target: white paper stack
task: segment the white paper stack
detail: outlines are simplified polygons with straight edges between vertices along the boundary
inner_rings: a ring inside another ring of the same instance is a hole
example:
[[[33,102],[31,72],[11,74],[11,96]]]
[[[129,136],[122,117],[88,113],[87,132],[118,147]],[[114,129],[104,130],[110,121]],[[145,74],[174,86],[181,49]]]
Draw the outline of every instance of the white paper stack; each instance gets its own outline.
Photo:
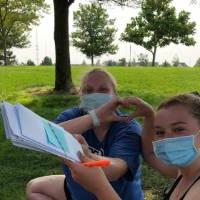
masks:
[[[41,117],[27,108],[20,104],[13,105],[7,102],[2,102],[1,107],[6,137],[6,138],[11,140],[14,145],[25,148],[38,151],[50,153],[59,156],[76,162],[80,162],[79,157],[79,153],[83,152],[81,146],[75,138],[68,132],[58,125],[47,120]]]

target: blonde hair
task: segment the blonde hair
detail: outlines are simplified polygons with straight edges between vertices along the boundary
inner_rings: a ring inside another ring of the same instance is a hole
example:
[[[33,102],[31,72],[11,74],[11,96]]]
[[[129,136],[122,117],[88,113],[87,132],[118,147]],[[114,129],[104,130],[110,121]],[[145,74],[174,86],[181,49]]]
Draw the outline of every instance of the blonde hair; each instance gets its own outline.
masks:
[[[82,90],[84,83],[89,77],[90,76],[96,73],[102,73],[110,82],[113,88],[113,90],[116,94],[117,90],[117,84],[115,79],[112,74],[107,71],[100,68],[97,68],[93,69],[87,72],[83,77],[81,81],[80,90]]]
[[[163,108],[167,108],[176,105],[181,105],[188,109],[191,114],[200,122],[200,97],[198,93],[197,92],[193,92],[195,93],[182,94],[174,96],[168,99],[160,104],[157,110],[159,110]]]

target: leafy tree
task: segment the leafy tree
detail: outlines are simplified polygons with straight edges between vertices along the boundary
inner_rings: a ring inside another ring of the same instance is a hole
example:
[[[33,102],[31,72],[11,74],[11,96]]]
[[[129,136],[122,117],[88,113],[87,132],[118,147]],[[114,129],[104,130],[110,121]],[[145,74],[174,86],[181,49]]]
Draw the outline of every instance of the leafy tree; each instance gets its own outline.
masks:
[[[55,28],[54,35],[56,51],[56,69],[55,86],[55,90],[60,90],[69,92],[70,90],[74,88],[72,81],[71,72],[70,56],[69,49],[69,20],[68,22],[69,10],[70,6],[74,3],[75,0],[53,0],[54,4],[54,8]],[[97,0],[95,1],[103,3],[112,2],[118,5],[128,5],[132,4],[136,5],[141,1],[139,0]]]
[[[194,39],[192,36],[195,32],[195,26],[196,26],[195,22],[189,22],[189,14],[191,13],[185,11],[181,11],[177,17],[175,7],[171,6],[170,4],[172,0],[144,0],[142,6],[142,10],[137,17],[131,19],[131,21],[126,27],[124,32],[121,36],[124,41],[132,42],[143,47],[152,53],[153,58],[152,60],[152,64],[154,67],[155,63],[156,54],[158,47],[163,47],[168,45],[171,43],[179,44],[180,43],[184,44],[187,46],[194,45],[195,43]]]
[[[198,58],[194,66],[195,67],[200,67],[200,58]]]
[[[102,54],[108,53],[112,54],[116,53],[117,47],[116,45],[112,44],[114,42],[114,38],[116,31],[116,30],[113,25],[114,25],[114,20],[109,20],[108,17],[109,17],[105,10],[102,6],[101,4],[96,3],[92,2],[94,3],[82,5],[84,4],[79,4],[79,10],[75,12],[74,13],[74,27],[76,28],[75,32],[72,33],[72,41],[74,46],[80,49],[81,52],[91,59],[91,64],[93,67],[94,63],[94,57],[104,55]]]
[[[106,60],[108,61],[104,61],[104,65],[107,66],[116,66],[117,64],[117,62],[112,60]]]
[[[4,55],[4,65],[8,65],[7,56],[7,49],[9,49],[13,47],[18,47],[20,48],[25,47],[28,43],[28,33],[31,29],[31,25],[36,24],[41,16],[42,12],[47,10],[48,6],[45,2],[45,0],[22,0],[18,1],[14,0],[0,0],[0,49],[3,49]]]
[[[31,66],[35,66],[35,64],[30,58],[29,60],[28,58],[27,63],[26,65]]]
[[[12,65],[17,64],[16,58],[15,54],[14,56],[12,51],[7,50],[6,54],[7,58],[6,56],[7,62],[8,65]],[[0,51],[0,65],[3,65],[4,63],[4,55],[3,51]]]
[[[127,63],[125,58],[120,58],[122,59],[119,59],[118,65],[121,66],[126,66]]]
[[[46,65],[47,66],[52,65],[52,59],[50,57],[46,56],[45,56],[41,63],[41,65]]]
[[[148,66],[149,61],[148,60],[148,55],[146,54],[140,53],[138,57],[138,62],[140,66]]]
[[[161,66],[166,67],[172,66],[171,65],[166,59],[161,65]]]

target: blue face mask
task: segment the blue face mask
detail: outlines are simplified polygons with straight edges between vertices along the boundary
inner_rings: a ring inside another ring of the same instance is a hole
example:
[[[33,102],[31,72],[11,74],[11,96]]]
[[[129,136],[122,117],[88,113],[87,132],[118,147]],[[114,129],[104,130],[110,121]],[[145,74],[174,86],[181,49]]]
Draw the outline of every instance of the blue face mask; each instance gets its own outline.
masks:
[[[95,109],[108,102],[113,98],[113,95],[112,94],[104,93],[92,93],[90,94],[84,95],[80,97],[81,102],[80,107],[83,108],[84,111],[87,112],[91,110]]]
[[[164,162],[168,165],[170,165],[180,167],[185,167],[189,165],[199,156],[199,152],[200,152],[195,146],[195,135],[190,135],[192,136],[186,136],[171,138],[169,138],[153,142],[153,147],[156,157]]]

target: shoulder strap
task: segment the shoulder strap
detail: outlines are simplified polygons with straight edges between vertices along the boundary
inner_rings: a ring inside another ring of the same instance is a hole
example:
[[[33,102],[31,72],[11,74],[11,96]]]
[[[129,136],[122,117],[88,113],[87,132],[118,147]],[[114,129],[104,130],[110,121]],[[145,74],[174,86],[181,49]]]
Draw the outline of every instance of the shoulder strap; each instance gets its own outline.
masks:
[[[197,181],[200,180],[200,176],[195,179],[195,180],[189,187],[185,192],[181,198],[179,199],[182,200],[183,200],[186,195],[188,192]]]
[[[170,197],[172,193],[176,187],[177,185],[180,181],[182,177],[182,175],[178,176],[178,177],[169,187],[164,190],[163,196],[163,200],[169,200]]]

